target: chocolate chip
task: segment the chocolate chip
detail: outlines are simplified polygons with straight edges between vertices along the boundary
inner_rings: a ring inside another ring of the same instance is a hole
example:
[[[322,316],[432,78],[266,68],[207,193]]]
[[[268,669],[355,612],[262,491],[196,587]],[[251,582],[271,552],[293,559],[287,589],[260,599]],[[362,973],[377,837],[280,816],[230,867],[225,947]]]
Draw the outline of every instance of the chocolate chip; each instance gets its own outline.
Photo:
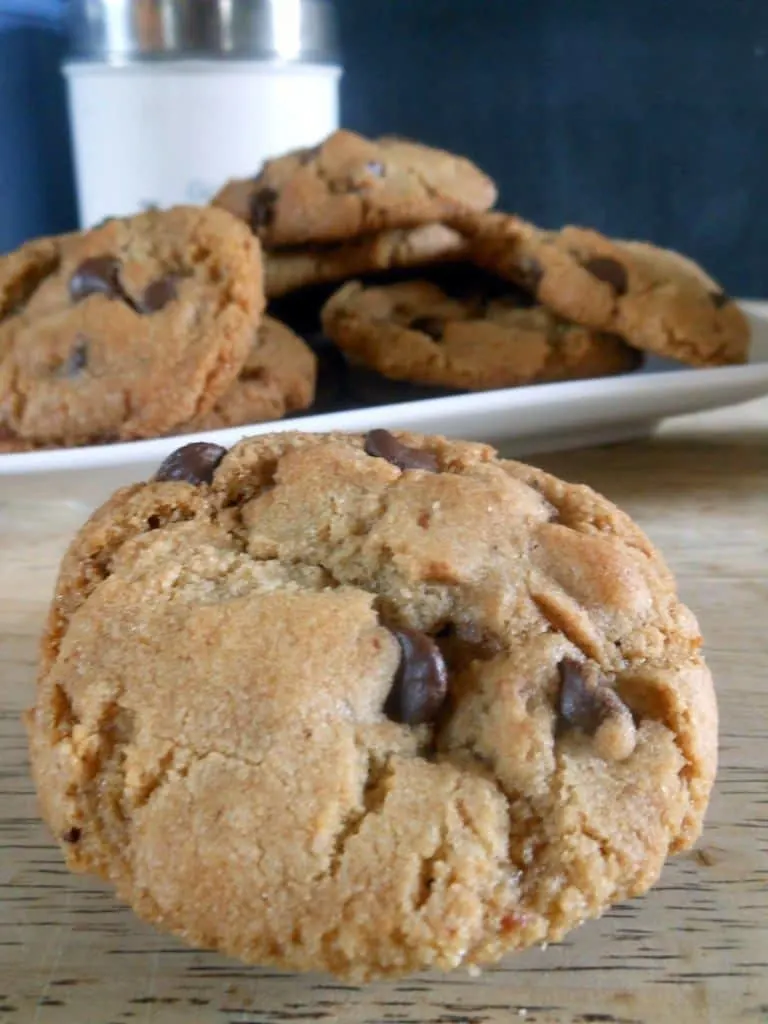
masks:
[[[710,292],[709,296],[716,309],[720,309],[732,301],[729,295],[723,291],[717,292]]]
[[[365,167],[367,172],[376,177],[383,177],[385,172],[385,168],[383,163],[376,161],[371,161],[366,163]]]
[[[589,685],[584,664],[570,658],[564,658],[558,666],[560,676],[559,713],[563,723],[581,730],[590,736],[595,734],[608,716],[625,711],[625,706],[616,693],[606,685]]]
[[[82,835],[82,830],[77,827],[71,827],[62,836],[63,841],[74,844],[78,842]]]
[[[204,442],[193,442],[182,447],[171,453],[163,462],[154,476],[154,481],[181,481],[196,485],[212,482],[214,471],[228,450],[220,445]]]
[[[79,376],[86,367],[88,362],[88,341],[83,337],[78,335],[67,359],[58,366],[55,372],[56,377],[63,378],[73,378]]]
[[[69,290],[72,301],[77,302],[92,294],[99,293],[111,298],[121,299],[138,313],[146,314],[157,312],[177,296],[176,276],[171,274],[151,282],[146,288],[140,301],[135,303],[125,290],[120,280],[121,263],[118,259],[106,255],[87,259],[81,263],[70,279]]]
[[[119,278],[119,274],[121,265],[119,260],[109,255],[104,255],[86,259],[77,268],[70,279],[69,286],[70,299],[74,302],[78,302],[92,294],[103,294],[110,298],[123,298],[124,294]]]
[[[527,255],[521,257],[518,263],[518,270],[520,277],[520,282],[524,288],[535,294],[541,281],[544,272],[540,263],[533,256]]]
[[[138,311],[149,314],[154,313],[162,309],[177,297],[177,275],[169,274],[150,283],[145,289],[140,303],[138,307]]]
[[[582,262],[582,267],[599,280],[609,284],[618,296],[626,294],[628,283],[627,269],[617,260],[610,257],[593,257]]]
[[[366,436],[364,450],[370,456],[384,459],[402,470],[419,469],[434,472],[438,471],[437,458],[430,452],[412,448],[402,444],[387,430],[375,429],[368,432]]]
[[[275,205],[280,195],[274,188],[268,187],[259,188],[252,196],[249,203],[250,225],[254,232],[269,226],[273,223],[275,214]]]
[[[421,632],[405,628],[391,630],[401,648],[401,658],[392,687],[384,706],[385,714],[393,721],[410,725],[416,725],[433,721],[437,717],[447,694],[448,685],[447,668],[440,649],[432,638]]]
[[[421,332],[427,335],[436,341],[441,341],[444,333],[444,323],[438,317],[424,316],[413,318],[408,325],[409,329]]]

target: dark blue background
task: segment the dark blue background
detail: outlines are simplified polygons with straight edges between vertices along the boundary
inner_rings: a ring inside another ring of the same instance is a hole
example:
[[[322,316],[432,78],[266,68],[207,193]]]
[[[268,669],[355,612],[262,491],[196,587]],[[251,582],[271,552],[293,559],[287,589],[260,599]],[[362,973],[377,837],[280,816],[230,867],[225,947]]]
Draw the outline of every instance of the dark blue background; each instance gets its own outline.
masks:
[[[500,183],[500,203],[548,227],[568,222],[593,225],[613,235],[644,238],[682,249],[701,260],[735,294],[768,297],[768,0],[337,0],[346,70],[342,87],[343,122],[366,133],[395,132],[469,154]],[[0,252],[31,234],[73,227],[75,215],[63,85],[57,67],[64,41],[49,27],[33,24],[12,33],[0,33]]]
[[[77,224],[64,83],[59,67],[66,48],[61,0],[0,0],[0,252],[13,248],[31,236],[68,230]]]
[[[681,249],[701,260],[735,295],[768,295],[768,0],[407,0],[339,0],[346,69],[343,90],[343,117],[348,126],[366,132],[392,131],[469,154],[497,180],[501,188],[500,204],[549,227],[568,222],[587,224],[618,236],[643,238]]]

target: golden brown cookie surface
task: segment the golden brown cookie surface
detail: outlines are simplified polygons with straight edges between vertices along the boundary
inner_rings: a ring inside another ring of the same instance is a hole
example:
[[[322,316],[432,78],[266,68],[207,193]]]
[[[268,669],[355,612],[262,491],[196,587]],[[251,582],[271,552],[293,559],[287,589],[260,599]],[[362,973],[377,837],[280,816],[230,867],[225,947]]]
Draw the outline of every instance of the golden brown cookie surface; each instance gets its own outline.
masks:
[[[716,707],[695,618],[677,599],[673,579],[657,552],[630,519],[594,492],[498,457],[487,446],[378,431],[361,436],[278,434],[244,441],[228,453],[209,444],[181,450],[165,462],[156,481],[124,489],[82,529],[63,565],[29,728],[32,762],[43,812],[73,868],[105,876],[141,916],[195,944],[290,969],[320,969],[359,978],[493,961],[507,951],[550,940],[654,883],[668,854],[689,847],[698,835],[716,767]]]
[[[180,207],[108,222],[91,231],[32,242],[0,260],[0,431],[18,439],[19,446],[74,445],[109,440],[138,438],[167,433],[197,415],[205,414],[235,379],[248,354],[263,303],[259,245],[242,224],[221,210]]]
[[[213,204],[225,208],[249,224],[267,247],[345,240],[394,228],[408,227],[436,221],[463,210],[485,210],[494,203],[497,191],[493,182],[467,159],[437,149],[394,137],[369,139],[352,132],[341,130],[333,133],[315,148],[298,150],[267,161],[255,178],[230,182],[213,198]]]
[[[442,224],[434,223],[410,228],[395,229],[334,244],[269,250],[265,252],[265,291],[269,298],[279,297],[303,287],[337,281],[373,272],[426,265],[460,259],[467,247],[463,237],[456,231]]]
[[[531,304],[512,287],[508,295],[453,297],[433,282],[413,281],[390,285],[365,287],[357,281],[346,284],[326,303],[322,315],[324,331],[353,360],[394,379],[453,388],[479,390],[614,374],[632,370],[640,364],[640,357],[620,339],[564,321],[542,305]]]
[[[290,413],[305,409],[314,401],[317,370],[317,358],[307,344],[285,324],[265,314],[261,321],[247,359],[235,381],[210,411],[185,426],[183,432],[211,430],[279,419]]]
[[[746,361],[749,343],[749,325],[743,313],[714,280],[694,262],[678,253],[641,242],[612,240],[593,230],[570,226],[557,231],[544,231],[514,216],[489,214],[462,218],[461,227],[471,242],[471,257],[480,264],[533,291],[540,302],[564,318],[594,329],[616,333],[634,347],[697,366],[722,365]]]

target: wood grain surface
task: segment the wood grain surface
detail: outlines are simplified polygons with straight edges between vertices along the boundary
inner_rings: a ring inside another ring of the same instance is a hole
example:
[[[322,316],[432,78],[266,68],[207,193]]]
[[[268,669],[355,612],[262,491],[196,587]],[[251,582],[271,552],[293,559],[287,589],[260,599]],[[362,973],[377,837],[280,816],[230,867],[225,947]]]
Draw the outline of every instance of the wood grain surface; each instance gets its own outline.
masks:
[[[87,487],[58,501],[42,501],[0,482],[0,1023],[7,1024],[273,1024],[301,1021],[347,1024],[473,1024],[587,1022],[714,1024],[768,1021],[768,401],[668,423],[654,440],[533,459],[560,476],[590,483],[630,512],[663,550],[678,576],[682,595],[699,615],[718,689],[721,715],[721,768],[704,835],[696,850],[669,863],[658,886],[648,896],[623,905],[572,934],[562,945],[525,952],[476,977],[422,975],[394,983],[357,987],[322,976],[298,976],[247,968],[222,956],[195,951],[137,921],[100,882],[70,875],[37,814],[19,713],[32,699],[37,640],[61,552],[94,498]]]

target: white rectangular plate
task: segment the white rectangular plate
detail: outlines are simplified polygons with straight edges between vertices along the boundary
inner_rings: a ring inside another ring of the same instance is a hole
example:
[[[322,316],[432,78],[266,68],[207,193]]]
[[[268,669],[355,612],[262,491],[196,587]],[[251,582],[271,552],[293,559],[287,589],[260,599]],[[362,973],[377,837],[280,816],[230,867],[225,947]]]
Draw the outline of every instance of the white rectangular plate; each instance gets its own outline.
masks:
[[[355,409],[190,435],[176,436],[124,443],[0,455],[0,476],[84,472],[111,469],[110,478],[122,484],[143,478],[179,445],[203,438],[229,447],[244,436],[279,431],[363,431],[379,427],[441,434],[503,445],[505,454],[523,455],[532,452],[616,441],[649,433],[665,417],[727,406],[768,394],[768,303],[743,303],[753,327],[750,363],[742,366],[690,370],[667,361],[652,359],[642,371],[617,377],[538,385]]]

